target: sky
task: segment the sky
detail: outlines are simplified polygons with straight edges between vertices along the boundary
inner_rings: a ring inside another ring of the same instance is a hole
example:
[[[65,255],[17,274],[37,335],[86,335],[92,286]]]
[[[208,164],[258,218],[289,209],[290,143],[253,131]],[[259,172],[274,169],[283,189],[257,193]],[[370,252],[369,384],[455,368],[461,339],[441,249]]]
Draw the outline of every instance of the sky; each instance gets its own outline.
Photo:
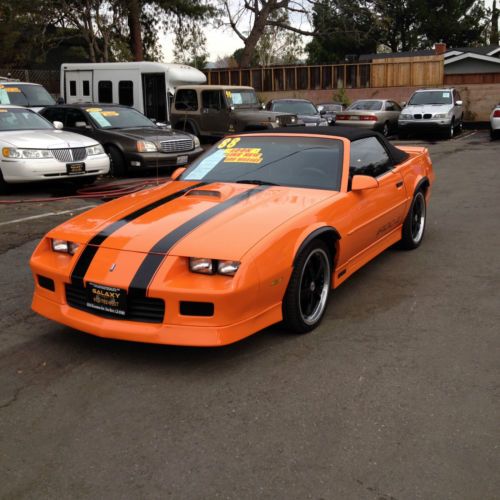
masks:
[[[239,48],[243,47],[243,42],[229,27],[225,28],[217,28],[207,25],[205,30],[205,34],[207,41],[207,50],[209,55],[208,60],[214,62],[220,57],[230,55]],[[166,34],[161,41],[162,49],[165,62],[173,62],[173,48],[174,34]],[[485,6],[491,8],[494,0],[485,0]],[[500,0],[497,0],[497,6],[500,2]]]

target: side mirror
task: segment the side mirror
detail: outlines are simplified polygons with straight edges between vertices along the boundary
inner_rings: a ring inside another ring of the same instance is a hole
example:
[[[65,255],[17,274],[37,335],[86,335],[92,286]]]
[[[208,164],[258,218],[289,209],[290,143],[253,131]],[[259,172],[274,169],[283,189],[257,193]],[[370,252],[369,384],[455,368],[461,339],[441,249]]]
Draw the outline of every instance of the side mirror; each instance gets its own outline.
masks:
[[[157,124],[157,119],[155,118],[150,118],[150,119],[153,123]]]
[[[320,111],[320,115],[323,116],[326,114],[326,110],[322,109]]]
[[[462,106],[463,105],[463,101],[461,100],[457,100],[455,104],[458,106]]]
[[[354,175],[352,179],[352,183],[351,190],[354,191],[361,191],[369,189],[377,188],[379,185],[378,181],[374,178],[370,176],[364,175]]]
[[[400,103],[401,107],[405,107],[407,103],[406,101],[403,101]]]
[[[56,101],[56,104],[61,105],[61,104],[65,104],[65,99],[62,97],[58,97]]]
[[[62,122],[58,121],[54,121],[53,124],[55,128],[55,129],[59,130],[62,130],[64,126]]]
[[[186,169],[185,167],[179,167],[173,172],[171,176],[171,180],[174,181],[178,179]]]

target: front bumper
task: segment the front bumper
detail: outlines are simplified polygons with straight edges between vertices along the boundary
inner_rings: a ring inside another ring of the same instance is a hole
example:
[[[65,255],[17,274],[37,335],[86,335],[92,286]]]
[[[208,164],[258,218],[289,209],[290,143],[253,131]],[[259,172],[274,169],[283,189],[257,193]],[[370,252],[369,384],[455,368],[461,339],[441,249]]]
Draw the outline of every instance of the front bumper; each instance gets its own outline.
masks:
[[[398,120],[398,126],[399,130],[404,131],[424,131],[441,130],[445,130],[450,127],[451,123],[451,119],[442,119],[438,120],[428,119],[420,119],[416,120]]]
[[[131,314],[135,301],[133,293],[128,293],[128,307],[125,317],[112,317],[108,314],[87,308],[83,292],[83,301],[77,304],[68,291],[69,277],[74,260],[65,255],[59,255],[49,250],[47,241],[43,241],[35,251],[30,262],[35,284],[32,309],[42,316],[68,326],[100,337],[150,343],[196,346],[220,346],[238,341],[270,325],[282,320],[281,297],[271,301],[263,296],[260,281],[254,269],[249,269],[247,275],[241,279],[219,276],[208,276],[190,273],[187,268],[185,258],[169,256],[148,289],[146,301],[150,299],[163,301],[164,308],[159,317],[152,320],[143,316],[139,320]],[[133,252],[128,256],[123,252],[100,248],[98,268],[107,269],[110,263],[117,263],[115,274],[133,269],[142,261],[144,255]],[[206,315],[183,311],[180,303],[184,302],[213,304],[213,310]],[[130,276],[117,275],[112,282],[107,272],[95,280],[102,284],[125,288],[124,283],[130,283]],[[45,277],[53,282],[52,290],[42,286]],[[148,314],[152,307],[151,300],[149,304],[141,303],[142,310]]]
[[[500,131],[500,118],[491,118],[490,121],[490,126],[491,130],[496,131]]]
[[[203,152],[203,148],[199,147],[195,149],[185,152],[168,153],[154,152],[149,153],[129,152],[125,152],[125,158],[128,166],[132,168],[159,168],[184,166],[194,160]]]
[[[104,175],[109,172],[109,159],[106,154],[89,156],[80,162],[70,162],[73,163],[85,163],[85,173],[73,175],[68,174],[66,164],[55,159],[35,159],[31,160],[23,159],[7,159],[3,158],[0,162],[0,167],[4,180],[8,183],[23,183],[35,181],[49,180],[69,178],[73,179],[92,176]]]

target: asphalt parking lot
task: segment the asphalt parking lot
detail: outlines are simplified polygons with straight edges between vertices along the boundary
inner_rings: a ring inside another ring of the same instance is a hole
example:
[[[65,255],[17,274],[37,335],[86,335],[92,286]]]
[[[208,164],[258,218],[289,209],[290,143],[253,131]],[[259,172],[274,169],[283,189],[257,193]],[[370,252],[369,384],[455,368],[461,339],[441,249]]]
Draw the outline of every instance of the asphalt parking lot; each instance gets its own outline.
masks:
[[[0,439],[0,498],[26,498],[333,499],[499,499],[500,486],[500,409],[498,387],[500,371],[500,141],[490,142],[487,131],[467,131],[450,141],[408,140],[406,144],[428,144],[435,167],[436,182],[428,212],[427,232],[422,246],[412,253],[391,249],[372,261],[332,294],[327,315],[320,328],[305,336],[293,336],[277,325],[234,345],[213,350],[146,345],[99,339],[45,320],[30,311],[32,283],[27,261],[39,238],[50,228],[100,200],[92,199],[0,205]],[[45,198],[54,194],[55,187],[18,188],[0,200]]]

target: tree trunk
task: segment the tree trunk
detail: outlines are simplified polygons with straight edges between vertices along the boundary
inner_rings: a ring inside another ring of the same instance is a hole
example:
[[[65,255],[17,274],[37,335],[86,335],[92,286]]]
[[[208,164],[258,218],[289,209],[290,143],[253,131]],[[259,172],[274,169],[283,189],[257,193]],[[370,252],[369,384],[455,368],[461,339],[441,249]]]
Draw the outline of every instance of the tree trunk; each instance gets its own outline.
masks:
[[[142,40],[142,36],[140,20],[140,5],[139,0],[128,0],[128,23],[130,34],[130,47],[134,61],[143,61],[144,57]]]
[[[264,31],[274,4],[270,2],[265,4],[257,15],[253,26],[245,42],[245,47],[244,47],[240,62],[240,67],[250,67],[252,59],[256,46]]]
[[[499,43],[499,27],[498,29],[499,21],[499,11],[496,6],[496,0],[494,0],[493,5],[492,16],[491,21],[492,25],[491,28],[490,45],[498,45]]]

